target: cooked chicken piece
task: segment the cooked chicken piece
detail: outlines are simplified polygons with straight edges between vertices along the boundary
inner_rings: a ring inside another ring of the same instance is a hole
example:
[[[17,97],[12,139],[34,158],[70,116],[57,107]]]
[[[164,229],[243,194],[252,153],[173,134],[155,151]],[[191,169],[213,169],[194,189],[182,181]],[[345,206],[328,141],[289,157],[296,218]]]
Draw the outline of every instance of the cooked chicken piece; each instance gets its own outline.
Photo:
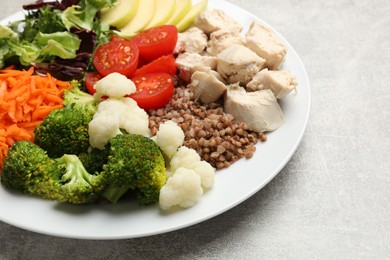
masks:
[[[284,97],[297,87],[297,83],[296,79],[289,71],[285,70],[281,71],[274,71],[266,69],[263,69],[247,84],[246,89],[249,91],[255,91],[265,89],[270,89],[274,94],[276,98],[280,99]]]
[[[235,44],[226,49],[217,55],[218,60],[217,65],[217,71],[226,81],[231,84],[239,82],[239,83],[244,85],[251,81],[254,76],[263,68],[265,64],[265,60],[252,51],[246,47],[241,45]]]
[[[260,56],[266,60],[266,67],[272,70],[278,69],[283,61],[284,57],[287,52],[286,47],[277,39],[275,34],[272,30],[265,26],[255,21],[250,24],[249,30],[246,35],[246,46]]]
[[[176,46],[174,53],[179,54],[177,53],[189,52],[202,53],[205,49],[207,46],[207,42],[208,38],[207,36],[203,31],[196,27],[191,27],[191,28],[187,30],[184,32],[178,34],[178,38]]]
[[[223,95],[227,88],[226,85],[219,80],[212,74],[210,69],[210,72],[198,71],[194,72],[191,78],[191,82],[193,93],[193,98],[200,101],[205,104],[209,104],[210,103],[215,102]]]
[[[186,53],[188,52],[181,54],[176,58],[176,64],[179,70],[179,75],[184,81],[189,82],[191,79],[192,74],[194,73],[197,67],[207,67],[211,69],[215,69],[217,64],[217,59],[216,57],[208,56],[203,56],[197,53]]]
[[[268,89],[254,92],[246,92],[245,89],[237,84],[229,85],[225,95],[224,96],[224,110],[225,112],[233,115],[236,122],[243,122],[247,124],[249,129],[253,131],[259,132],[272,131],[281,126],[284,120],[282,111],[272,91]]]
[[[245,40],[243,36],[241,35],[240,35],[239,31],[232,31],[228,29],[221,29],[210,34],[210,39],[207,44],[207,52],[214,56],[218,54],[227,48],[235,44],[238,44],[243,45]]]
[[[212,9],[214,10],[207,10],[203,12],[199,15],[195,21],[195,26],[196,26],[202,30],[207,34],[209,34],[213,32],[224,28],[228,28],[234,31],[238,31],[238,32],[242,31],[242,27],[240,23],[228,15],[222,10],[216,9]]]
[[[210,74],[217,79],[223,83],[226,84],[225,80],[222,77],[217,71],[213,70],[209,67],[203,66],[195,66],[194,69],[194,71],[206,72],[206,73]]]

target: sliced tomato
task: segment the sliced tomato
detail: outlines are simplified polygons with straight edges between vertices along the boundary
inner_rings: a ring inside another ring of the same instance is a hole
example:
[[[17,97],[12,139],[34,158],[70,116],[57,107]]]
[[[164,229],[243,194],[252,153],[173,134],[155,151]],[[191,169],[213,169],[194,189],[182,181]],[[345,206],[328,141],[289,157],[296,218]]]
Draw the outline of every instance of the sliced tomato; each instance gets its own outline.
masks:
[[[116,72],[120,73],[126,76],[130,76],[134,72],[138,65],[139,53],[137,46],[133,42],[125,40],[113,40],[101,45],[96,49],[94,56],[94,65],[96,69],[101,75],[106,76],[111,73]]]
[[[152,73],[162,72],[167,73],[171,75],[175,75],[177,70],[177,67],[175,62],[175,58],[172,53],[171,55],[165,55],[141,67],[134,72],[133,77],[141,75],[144,75]]]
[[[87,72],[85,76],[85,80],[86,90],[87,90],[89,94],[93,95],[96,91],[94,88],[95,83],[100,80],[100,79],[104,77],[102,75],[95,71],[91,72]]]
[[[171,74],[165,73],[152,73],[148,74],[134,77],[132,79],[136,86],[136,92],[129,96],[137,102],[138,106],[146,110],[151,109],[156,109],[161,108],[168,104],[172,97],[174,92],[174,85]]]
[[[136,35],[131,41],[137,45],[139,49],[140,57],[141,57],[149,61],[154,60],[164,55],[172,54],[176,45],[178,37],[178,31],[175,25],[163,25],[161,26],[153,27]]]
[[[149,63],[150,62],[146,60],[141,57],[139,57],[138,65],[137,69],[138,69]]]

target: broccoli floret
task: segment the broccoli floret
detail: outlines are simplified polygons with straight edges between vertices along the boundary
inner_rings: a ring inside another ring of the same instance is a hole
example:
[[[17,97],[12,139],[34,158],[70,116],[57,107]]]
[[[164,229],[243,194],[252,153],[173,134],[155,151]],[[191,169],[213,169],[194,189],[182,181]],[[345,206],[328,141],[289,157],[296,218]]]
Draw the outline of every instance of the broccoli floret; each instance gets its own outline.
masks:
[[[36,127],[34,131],[35,137],[35,142],[42,148],[47,151],[48,155],[52,158],[58,158],[65,154],[79,154],[87,151],[90,146],[88,130],[88,125],[92,118],[90,114],[81,112],[81,111],[68,108],[64,108],[57,110],[53,110],[43,121],[40,125]]]
[[[49,158],[45,151],[35,144],[31,142],[22,140],[14,143],[10,148],[3,165],[1,177],[1,182],[7,187],[14,190],[35,195],[44,198],[52,198],[52,194],[56,193],[60,188],[59,178],[61,177],[63,171],[60,167],[58,162],[53,159]]]
[[[42,198],[75,204],[93,203],[99,198],[106,185],[105,178],[103,174],[92,175],[87,172],[79,159],[76,155],[65,155],[59,158],[55,159],[50,158],[43,149],[31,142],[27,141],[18,141],[10,148],[3,166],[1,177],[1,182],[7,187],[25,193],[37,196]]]
[[[90,147],[87,151],[79,154],[78,156],[81,161],[88,172],[92,174],[98,173],[102,171],[103,169],[103,165],[107,163],[108,153],[109,152],[108,148],[106,148],[102,150],[95,148]]]
[[[79,110],[83,112],[83,113],[87,113],[93,116],[97,111],[98,103],[94,98],[93,96],[85,92],[80,90],[78,81],[72,81],[72,83],[70,83],[74,86],[69,90],[65,90],[64,93],[64,106],[75,110]]]
[[[130,134],[121,134],[109,140],[109,154],[107,163],[103,167],[109,186],[103,193],[103,197],[114,203],[116,203],[129,189],[138,191],[137,199],[140,205],[152,204],[158,201],[160,189],[164,185],[166,181],[165,164],[163,156],[158,146],[149,138],[140,135]]]
[[[105,187],[106,183],[103,175],[93,175],[87,172],[87,171],[78,157],[79,156],[66,154],[59,158],[55,160],[64,165],[66,170],[61,179],[61,193],[64,193],[64,201],[69,202],[75,204],[79,204],[90,203],[94,202],[99,198],[101,193]]]

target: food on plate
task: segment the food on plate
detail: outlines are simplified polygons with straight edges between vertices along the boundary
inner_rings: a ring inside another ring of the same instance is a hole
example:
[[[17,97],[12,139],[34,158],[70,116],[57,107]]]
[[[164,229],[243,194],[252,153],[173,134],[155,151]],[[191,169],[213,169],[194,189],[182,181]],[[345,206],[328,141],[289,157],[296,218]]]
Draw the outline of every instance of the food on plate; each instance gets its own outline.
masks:
[[[193,73],[198,70],[203,70],[208,68],[213,70],[216,68],[217,64],[217,59],[216,57],[208,56],[209,55],[204,56],[197,53],[192,53],[184,52],[186,53],[179,54],[177,58],[176,59],[176,63],[179,70],[179,74],[180,78],[187,82],[189,82]]]
[[[223,107],[220,103],[202,104],[193,100],[190,89],[184,86],[175,88],[175,92],[170,103],[163,108],[149,111],[149,126],[153,136],[156,134],[161,124],[169,120],[176,122],[183,130],[185,134],[184,145],[197,151],[201,158],[211,164],[214,168],[219,169],[226,168],[241,158],[246,158],[248,159],[252,157],[256,149],[255,144],[260,140],[265,141],[266,137],[264,133],[259,133],[248,130],[248,126],[244,123],[235,123],[232,115],[224,112]]]
[[[215,169],[207,162],[202,160],[196,150],[183,146],[185,136],[183,131],[177,124],[169,120],[161,124],[159,129],[153,139],[163,152],[166,161],[167,169],[166,173],[167,179],[166,183],[160,188],[159,201],[160,207],[165,210],[177,205],[184,207],[189,207],[195,204],[200,198],[204,191],[212,187],[214,183],[215,175]]]
[[[178,126],[174,121],[168,120],[161,124],[156,134],[152,138],[160,148],[163,154],[168,161],[172,158],[173,154],[177,151],[177,149],[183,145],[185,136],[180,126]]]
[[[123,36],[131,37],[133,36],[140,31],[143,30],[153,17],[156,11],[156,4],[158,0],[140,0],[138,8],[135,13],[134,16],[130,16],[130,19],[131,18],[129,22],[122,26],[118,26],[118,34]]]
[[[162,26],[154,27],[140,33],[130,40],[135,43],[138,48],[140,57],[148,61],[154,60],[164,55],[168,55],[172,54],[177,42],[178,34],[177,28],[173,25],[164,25]]]
[[[94,86],[99,80],[103,78],[103,76],[99,73],[96,71],[92,71],[90,72],[86,72],[84,77],[85,83],[85,85],[87,92],[93,95],[96,91],[94,87]]]
[[[108,186],[103,193],[103,197],[114,203],[116,202],[130,189],[135,190],[137,200],[140,204],[145,205],[157,202],[159,197],[160,188],[166,183],[165,162],[163,156],[158,146],[150,138],[139,135],[129,134],[121,134],[110,139],[109,152],[107,163],[103,167],[103,174],[107,179]]]
[[[90,58],[96,46],[107,41],[111,32],[107,26],[101,23],[99,16],[99,12],[102,8],[112,5],[112,0],[78,0],[76,1],[65,1],[45,2],[41,1],[23,6],[27,13],[22,20],[14,21],[6,27],[14,32],[10,34],[0,29],[1,54],[0,61],[0,68],[6,67],[12,65],[27,67],[33,66],[36,72],[42,74],[50,73],[53,76],[62,80],[70,80],[76,78],[80,79],[90,63]],[[0,27],[4,29],[3,24]]]
[[[120,40],[112,40],[107,43],[98,46],[93,56],[93,63],[96,69],[101,75],[106,76],[114,72],[120,73],[126,76],[131,76],[136,69],[138,65],[138,61],[140,53],[139,48],[136,44],[130,41]]]
[[[179,34],[178,40],[174,51],[177,54],[185,52],[190,53],[194,52],[197,53],[202,53],[207,45],[207,36],[203,31],[196,27],[192,27],[187,30]]]
[[[174,12],[176,3],[176,0],[157,0],[156,3],[156,10],[150,22],[146,25],[145,29],[149,29],[158,26],[167,24],[168,21]]]
[[[218,9],[213,9],[211,10],[207,10],[203,12],[196,18],[195,22],[195,26],[199,28],[204,32],[209,35],[211,33],[219,30],[228,28],[230,30],[236,31],[240,32],[242,29],[242,25],[235,20],[222,10]]]
[[[113,72],[99,80],[94,84],[94,89],[95,91],[94,96],[95,100],[99,101],[105,99],[102,97],[116,98],[120,99],[127,95],[133,94],[136,90],[136,87],[133,81],[129,80],[126,76],[122,74],[117,72]]]
[[[161,149],[167,162],[167,176],[172,178],[172,176],[178,168],[186,168],[194,170],[201,178],[201,184],[203,188],[210,188],[214,185],[215,169],[207,162],[202,160],[198,153],[193,149],[183,145],[185,136],[183,130],[174,121],[168,120],[161,124],[155,136],[152,138]]]
[[[109,98],[99,103],[98,110],[89,124],[88,132],[89,136],[90,145],[95,148],[102,149],[106,146],[110,139],[124,132],[146,136],[150,136],[150,131],[148,127],[148,114],[142,109],[141,109],[133,99],[124,97],[123,99]]]
[[[227,82],[231,84],[239,82],[242,84],[247,84],[263,67],[264,69],[265,60],[253,52],[249,49],[242,45],[235,44],[229,47],[221,52],[217,55],[217,65],[216,70]]]
[[[173,155],[169,163],[168,172],[169,170],[168,176],[172,177],[179,168],[185,168],[190,169],[195,171],[195,173],[199,175],[201,179],[201,186],[206,189],[212,187],[214,183],[215,171],[211,165],[204,161],[202,161],[198,153],[194,149],[184,146],[180,146],[177,150]]]
[[[15,142],[21,140],[34,140],[34,130],[50,112],[63,107],[63,99],[62,94],[64,90],[71,88],[70,84],[56,79],[48,75],[44,77],[33,75],[35,69],[31,68],[23,71],[8,68],[0,71],[0,124],[1,128],[0,133],[0,170],[9,148]]]
[[[230,28],[225,28],[218,30],[210,34],[210,38],[207,44],[207,50],[206,48],[207,53],[211,54],[211,55],[215,56],[224,50],[231,46],[236,44],[243,45],[245,41],[243,37],[238,30],[235,31]]]
[[[269,70],[265,68],[255,75],[252,80],[248,83],[246,87],[248,91],[255,91],[263,89],[270,89],[274,94],[276,98],[281,99],[288,95],[291,91],[295,89],[297,85],[297,81],[290,71],[284,70]]]
[[[176,0],[175,8],[173,13],[167,23],[168,24],[176,25],[177,23],[181,21],[186,14],[191,10],[192,5],[192,1],[190,0]]]
[[[176,26],[178,29],[178,31],[182,32],[191,27],[195,20],[200,14],[202,12],[207,8],[208,0],[201,0],[201,1],[197,3],[192,5],[191,10],[183,17],[181,21],[176,24]]]
[[[189,28],[200,13],[206,9],[208,1],[206,0],[201,0],[200,2],[193,4],[191,0],[147,0],[143,1],[121,0],[118,5],[110,6],[103,9],[102,15],[105,15],[104,19],[106,24],[112,25],[116,27],[115,33],[124,38],[131,38],[143,30],[163,25],[175,25],[179,31],[184,31]],[[127,4],[122,7],[122,2],[128,2],[132,2]],[[125,16],[123,15],[127,12],[129,15]],[[134,10],[135,5],[136,7],[135,13]],[[106,15],[107,12],[110,15]]]
[[[172,54],[168,55],[165,55],[158,58],[157,59],[150,62],[137,69],[132,75],[132,77],[140,76],[153,73],[167,73],[171,75],[175,75],[177,71],[176,59],[175,58]]]
[[[168,178],[165,184],[161,189],[159,198],[160,206],[162,209],[166,210],[176,205],[183,207],[192,207],[200,198],[206,189],[213,187],[215,175],[214,168],[209,163],[202,161],[198,153],[193,149],[181,145],[173,155],[169,162],[169,166],[167,174]]]
[[[1,182],[7,187],[25,193],[43,198],[76,204],[92,203],[98,199],[105,186],[105,182],[103,174],[93,175],[88,173],[79,159],[76,155],[64,155],[59,158],[51,158],[47,155],[46,151],[37,145],[29,141],[22,140],[17,142],[11,147],[3,166],[1,177]]]
[[[152,73],[133,77],[132,80],[136,86],[136,92],[129,96],[136,101],[138,106],[142,108],[147,110],[152,109],[157,109],[163,107],[168,104],[172,97],[174,92],[174,84],[171,75],[166,73]]]
[[[62,108],[51,112],[48,116],[46,116],[42,123],[35,128],[34,133],[35,137],[34,142],[47,152],[50,157],[60,157],[64,154],[78,154],[87,151],[90,145],[88,132],[89,124],[92,119],[92,115],[83,111],[69,108]]]
[[[100,10],[101,18],[101,22],[109,26],[121,27],[122,26],[126,25],[132,18],[137,11],[139,4],[143,0],[116,0],[114,4],[112,6],[108,6]]]
[[[64,102],[63,100],[63,105],[66,107],[83,112],[83,113],[88,114],[92,116],[97,112],[97,107],[98,103],[94,97],[84,91],[80,90],[80,85],[78,82],[72,81],[70,83],[72,87],[70,90],[65,90],[63,94]]]
[[[227,90],[227,86],[220,80],[210,71],[197,71],[192,74],[191,81],[191,85],[193,92],[193,96],[194,100],[198,100],[203,103],[206,104],[217,102],[220,98]]]
[[[284,120],[282,111],[272,91],[268,89],[254,92],[248,92],[242,87],[237,84],[229,85],[224,98],[224,109],[227,113],[232,114],[237,122],[245,122],[250,130],[260,132],[272,131],[281,126]]]
[[[160,189],[159,204],[161,209],[166,210],[170,209],[172,207],[177,205],[184,208],[192,207],[194,205],[199,201],[203,193],[203,189],[201,187],[201,180],[199,175],[194,172],[196,171],[186,168],[180,168],[175,171],[173,176],[169,177],[165,185]]]
[[[195,205],[214,184],[217,169],[224,169],[241,158],[252,159],[258,140],[266,141],[266,132],[277,130],[285,120],[279,102],[298,86],[295,78],[288,70],[280,70],[287,50],[271,30],[257,22],[251,23],[248,31],[225,12],[218,9],[206,10],[207,0],[200,1],[192,5],[191,0],[135,1],[131,0],[103,1],[91,8],[95,0],[76,0],[74,5],[67,2],[29,6],[32,11],[24,31],[14,31],[15,25],[0,27],[0,45],[20,47],[20,42],[30,37],[30,44],[53,45],[71,56],[59,54],[39,58],[46,50],[39,50],[37,59],[25,62],[23,52],[32,46],[22,46],[19,53],[5,52],[1,65],[34,65],[39,76],[32,75],[33,69],[15,80],[18,70],[3,77],[0,71],[0,106],[5,106],[5,93],[10,83],[36,77],[52,79],[51,75],[42,72],[52,71],[57,72],[74,62],[74,69],[66,71],[69,82],[59,84],[60,96],[49,96],[58,103],[50,104],[46,114],[32,128],[34,135],[27,138],[21,137],[8,142],[6,137],[0,137],[10,150],[2,153],[5,160],[0,180],[6,187],[36,196],[75,204],[96,203],[104,201],[114,203],[131,197],[141,205],[159,203],[161,210]],[[34,25],[34,15],[40,18],[47,17],[56,23],[54,31],[42,31]],[[65,37],[76,40],[59,44]],[[35,84],[31,84],[30,93],[36,92]],[[28,158],[27,154],[34,154],[37,158]],[[17,87],[17,94],[25,90]],[[9,120],[13,123],[14,118],[8,114]],[[12,64],[16,57],[19,63]],[[149,14],[147,8],[153,9]]]
[[[257,22],[251,22],[249,30],[246,35],[246,41],[245,45],[260,56],[264,58],[266,62],[266,67],[272,70],[280,69],[279,68],[282,62],[287,51],[285,46],[277,39],[274,32],[264,25]]]

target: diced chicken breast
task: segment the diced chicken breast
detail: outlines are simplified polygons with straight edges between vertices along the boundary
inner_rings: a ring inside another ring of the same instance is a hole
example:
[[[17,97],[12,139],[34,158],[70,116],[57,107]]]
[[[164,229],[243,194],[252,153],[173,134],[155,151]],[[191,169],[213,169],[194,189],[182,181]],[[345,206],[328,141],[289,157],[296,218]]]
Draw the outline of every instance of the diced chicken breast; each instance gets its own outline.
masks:
[[[247,124],[249,129],[253,131],[260,132],[273,131],[282,125],[284,121],[283,113],[272,91],[268,89],[254,92],[246,92],[244,88],[239,86],[237,83],[233,85],[229,85],[225,95],[224,96],[224,112],[234,115],[234,120],[238,122],[243,122]]]
[[[255,91],[265,89],[270,89],[274,93],[275,97],[279,99],[283,98],[296,88],[297,84],[296,78],[289,71],[285,70],[279,71],[274,71],[266,69],[263,69],[247,84],[246,89],[249,91]]]
[[[213,9],[211,10],[207,10],[203,12],[199,15],[195,21],[195,26],[196,26],[202,30],[207,34],[209,34],[215,31],[225,28],[230,28],[231,30],[241,32],[242,28],[241,24],[228,15],[223,10],[217,9]]]
[[[197,53],[186,53],[188,52],[181,54],[176,58],[176,64],[179,70],[179,75],[184,81],[189,82],[191,79],[192,74],[195,72],[197,67],[207,67],[211,69],[215,69],[217,64],[217,59],[216,57],[208,56],[203,56]]]
[[[226,84],[225,80],[222,77],[217,71],[213,70],[209,67],[201,66],[195,66],[194,69],[196,71],[206,72],[206,73],[210,74],[214,77],[216,78],[223,83]]]
[[[225,84],[218,80],[210,70],[209,72],[201,71],[195,71],[191,78],[191,82],[193,93],[193,98],[200,101],[205,104],[215,102],[223,95],[227,88]]]
[[[217,71],[227,82],[231,84],[239,82],[239,83],[244,85],[251,81],[254,76],[263,68],[265,64],[265,60],[252,51],[246,47],[238,44],[234,44],[217,55],[218,60],[217,65]]]
[[[271,70],[275,70],[279,68],[284,59],[284,57],[287,52],[286,47],[277,39],[275,34],[272,30],[265,26],[255,21],[250,24],[249,30],[246,35],[246,46],[257,54],[262,57],[266,60],[266,67]]]
[[[206,49],[208,37],[207,36],[203,31],[196,27],[192,27],[186,31],[178,34],[178,40],[175,48],[174,53],[179,54],[177,53],[190,52],[201,53]]]
[[[210,39],[207,44],[207,52],[214,56],[218,54],[227,48],[235,44],[238,44],[243,45],[245,40],[243,36],[237,31],[232,31],[228,29],[221,29],[210,34]]]

